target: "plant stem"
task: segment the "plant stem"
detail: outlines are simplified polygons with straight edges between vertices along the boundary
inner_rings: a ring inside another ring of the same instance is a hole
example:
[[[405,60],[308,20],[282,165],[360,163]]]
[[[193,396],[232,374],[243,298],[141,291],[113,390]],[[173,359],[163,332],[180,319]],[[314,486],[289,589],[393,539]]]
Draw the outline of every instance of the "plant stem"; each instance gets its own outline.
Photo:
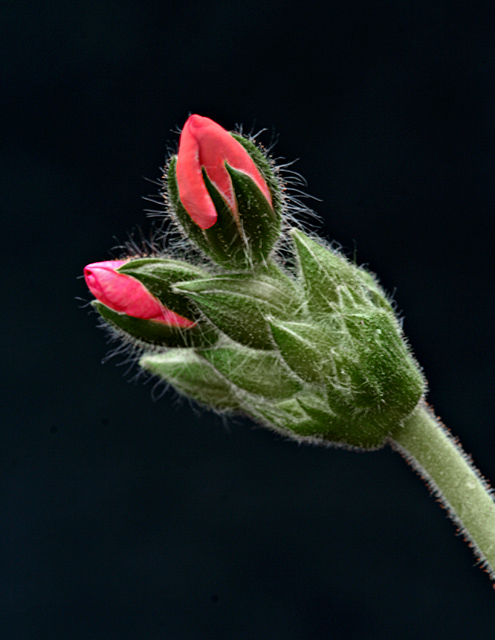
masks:
[[[422,401],[405,421],[403,427],[395,436],[395,441],[391,442],[392,447],[403,455],[423,478],[448,511],[450,516],[459,527],[465,538],[472,543],[473,548],[481,564],[495,581],[495,504],[491,489],[460,446],[424,403]]]

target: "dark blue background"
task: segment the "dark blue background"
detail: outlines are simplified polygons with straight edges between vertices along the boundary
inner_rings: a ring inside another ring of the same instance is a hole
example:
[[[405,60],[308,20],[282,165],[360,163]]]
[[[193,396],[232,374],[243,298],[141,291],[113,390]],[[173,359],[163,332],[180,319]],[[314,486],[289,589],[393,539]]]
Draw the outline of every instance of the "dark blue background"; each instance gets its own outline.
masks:
[[[388,449],[369,454],[301,447],[239,419],[228,421],[195,409],[170,392],[153,403],[150,384],[132,383],[120,356],[101,366],[109,347],[77,297],[89,298],[80,275],[86,263],[109,258],[108,250],[139,225],[147,237],[151,228],[142,198],[159,190],[142,179],[158,180],[168,148],[176,148],[178,131],[191,111],[211,117],[226,127],[267,128],[263,140],[280,135],[274,154],[289,159],[308,180],[325,233],[377,273],[405,316],[405,330],[430,383],[429,400],[488,477],[495,480],[493,215],[495,202],[495,20],[492,2],[366,0],[288,4],[279,0],[239,3],[102,0],[98,2],[4,2],[0,27],[2,105],[6,109],[1,158],[3,248],[1,252],[4,378],[0,438],[0,636],[5,640],[111,639],[272,640],[492,638],[495,598],[489,578],[474,566],[474,556],[422,484],[402,460]]]

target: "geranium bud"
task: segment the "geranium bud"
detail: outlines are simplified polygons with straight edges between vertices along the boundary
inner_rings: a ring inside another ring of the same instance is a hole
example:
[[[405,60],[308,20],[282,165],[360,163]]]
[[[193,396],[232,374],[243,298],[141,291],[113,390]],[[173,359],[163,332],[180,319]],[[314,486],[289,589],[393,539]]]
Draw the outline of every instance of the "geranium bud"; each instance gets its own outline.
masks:
[[[162,305],[139,281],[132,277],[118,272],[117,269],[127,263],[127,260],[117,260],[93,263],[88,265],[84,268],[84,276],[88,287],[92,294],[103,304],[113,310],[132,317],[161,323],[171,326],[184,328],[191,327],[194,322],[175,313]]]
[[[228,132],[212,120],[198,115],[192,115],[185,124],[180,139],[178,155],[171,159],[168,175],[168,189],[171,203],[178,221],[189,238],[219,263],[234,268],[251,267],[266,260],[280,234],[282,201],[279,185],[270,164],[255,144],[240,135]]]
[[[352,306],[370,301],[375,305],[393,314],[393,310],[384,293],[371,274],[353,264],[341,254],[335,252],[320,244],[297,229],[293,229],[289,232],[293,240],[301,271],[302,280],[307,294],[308,307],[315,316],[325,315],[341,306],[347,301]]]
[[[197,225],[203,229],[208,229],[216,223],[217,215],[214,205],[205,185],[202,172],[203,166],[208,177],[229,205],[233,212],[237,216],[237,204],[231,179],[225,164],[246,174],[255,182],[270,204],[272,199],[267,185],[255,164],[245,149],[224,129],[211,119],[197,115],[191,115],[186,122],[181,133],[176,171],[180,198],[186,210]]]
[[[133,338],[142,343],[168,347],[198,347],[209,346],[218,340],[218,334],[214,328],[196,320],[193,312],[188,313],[192,305],[179,294],[171,294],[170,271],[177,278],[200,276],[192,266],[188,271],[187,266],[180,268],[175,264],[157,265],[155,260],[148,264],[145,258],[135,261],[119,260],[94,263],[86,266],[84,270],[85,279],[89,289],[97,299],[92,304],[104,320],[128,338]],[[186,317],[167,307],[140,282],[137,277],[151,283],[150,288],[159,295],[166,298],[168,304],[189,315]],[[162,272],[163,280],[162,287],[156,285],[156,276],[158,271]],[[119,272],[119,268],[128,268],[136,277]],[[163,275],[167,271],[168,279]]]

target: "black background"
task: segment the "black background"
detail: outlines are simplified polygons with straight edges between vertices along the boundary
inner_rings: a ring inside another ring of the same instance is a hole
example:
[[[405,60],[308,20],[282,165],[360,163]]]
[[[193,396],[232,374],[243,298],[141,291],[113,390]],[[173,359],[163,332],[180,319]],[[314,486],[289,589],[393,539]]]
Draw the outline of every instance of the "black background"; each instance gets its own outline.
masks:
[[[189,112],[209,116],[227,128],[267,129],[262,141],[280,136],[274,155],[300,160],[294,167],[306,177],[325,233],[377,273],[405,316],[405,330],[430,383],[429,400],[487,477],[495,479],[493,222],[495,194],[495,20],[491,2],[346,0],[287,4],[279,0],[227,4],[225,0],[164,2],[102,0],[98,2],[2,3],[2,103],[6,108],[1,159],[3,244],[1,259],[4,381],[2,388],[0,546],[0,636],[9,640],[77,639],[298,640],[409,638],[490,639],[493,635],[495,595],[487,575],[475,567],[475,558],[415,474],[389,448],[373,454],[297,446],[240,418],[228,421],[194,408],[170,391],[154,403],[150,384],[133,383],[121,356],[100,365],[109,348],[94,318],[77,298],[90,299],[80,275],[85,264],[110,257],[109,250],[139,226],[147,236],[151,228],[142,197],[159,191],[154,181]]]

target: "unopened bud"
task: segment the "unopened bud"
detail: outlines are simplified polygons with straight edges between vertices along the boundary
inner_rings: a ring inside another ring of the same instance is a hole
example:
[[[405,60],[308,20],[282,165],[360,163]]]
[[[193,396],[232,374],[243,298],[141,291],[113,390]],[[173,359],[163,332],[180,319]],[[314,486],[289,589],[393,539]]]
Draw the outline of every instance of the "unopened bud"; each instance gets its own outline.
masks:
[[[190,239],[217,262],[231,268],[250,268],[266,261],[280,234],[281,222],[281,197],[278,182],[268,161],[252,142],[238,135],[230,133],[208,118],[192,114],[185,124],[180,139],[178,156],[171,159],[168,174],[168,189],[172,206],[179,222]]]
[[[201,326],[196,322],[196,312],[189,301],[183,296],[171,293],[167,298],[174,310],[168,307],[136,278],[119,270],[131,267],[132,272],[132,262],[122,260],[95,263],[85,266],[84,275],[89,289],[97,299],[92,304],[106,322],[125,335],[144,343],[169,347],[211,344],[216,338],[215,333],[212,329]],[[140,267],[136,266],[136,275]],[[185,275],[181,270],[181,277]]]

